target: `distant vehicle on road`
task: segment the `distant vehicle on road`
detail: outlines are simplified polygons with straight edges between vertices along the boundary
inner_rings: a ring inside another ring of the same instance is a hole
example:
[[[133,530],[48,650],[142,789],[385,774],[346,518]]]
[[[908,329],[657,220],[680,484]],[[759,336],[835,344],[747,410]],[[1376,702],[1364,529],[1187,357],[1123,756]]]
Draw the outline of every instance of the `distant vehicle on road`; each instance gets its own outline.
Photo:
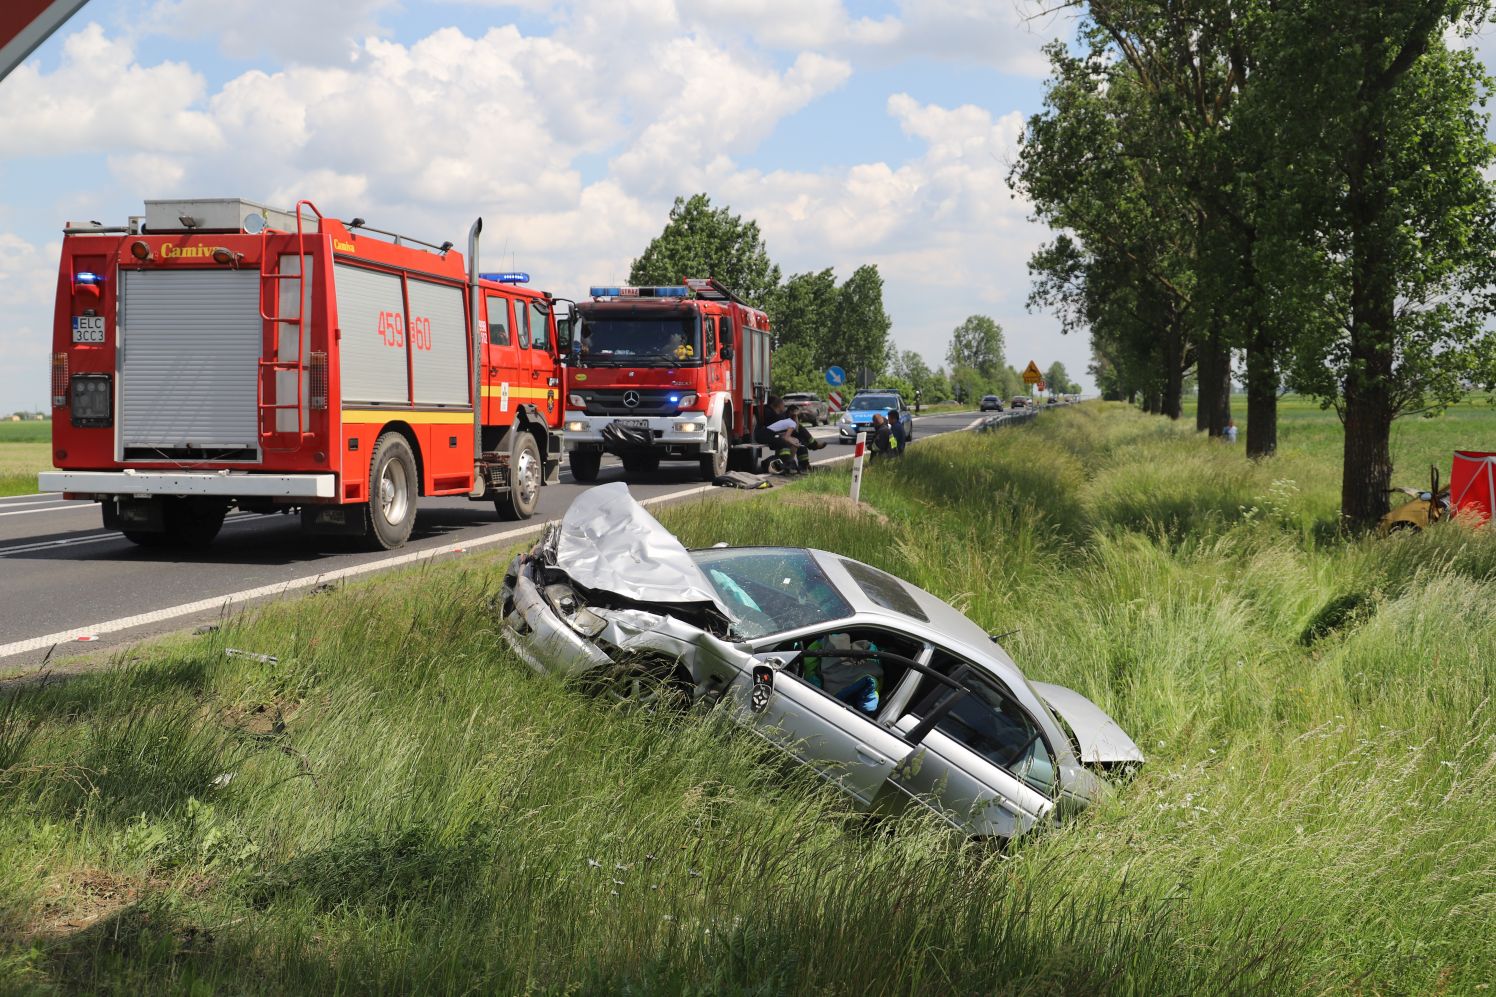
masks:
[[[816,425],[827,425],[830,421],[830,407],[828,402],[809,392],[786,393],[782,398],[786,406],[798,408],[801,421]]]
[[[1022,396],[1015,396],[1010,403],[1012,409],[1029,408],[1029,400]]]
[[[890,410],[897,410],[904,432],[906,442],[913,439],[913,415],[897,390],[869,389],[857,394],[852,400],[849,407],[837,423],[839,440],[843,443],[854,443],[857,433],[870,431],[873,414],[882,413],[886,417]]]
[[[996,395],[988,394],[981,399],[980,406],[980,410],[984,412],[989,411],[1003,411],[1004,407],[1001,401]]]

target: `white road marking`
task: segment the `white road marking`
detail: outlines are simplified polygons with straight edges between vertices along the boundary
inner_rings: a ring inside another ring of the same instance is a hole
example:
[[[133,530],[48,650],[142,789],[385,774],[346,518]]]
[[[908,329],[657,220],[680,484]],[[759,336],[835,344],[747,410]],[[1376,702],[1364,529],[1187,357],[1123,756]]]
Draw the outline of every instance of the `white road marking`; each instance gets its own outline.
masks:
[[[7,502],[0,506],[6,509],[19,508],[29,506],[48,504],[59,504],[66,501],[56,497],[20,502]]]
[[[17,511],[8,511],[0,512],[0,517],[8,516],[55,512],[63,511],[90,510],[95,509],[95,504],[90,502],[69,502],[65,504],[56,505],[40,509],[24,509]]]
[[[37,650],[85,635],[101,635],[208,611],[268,596],[276,596],[330,582],[409,564],[433,560],[441,555],[467,551],[500,543],[538,532],[556,519],[470,537],[437,547],[390,556],[377,560],[212,597],[157,610],[0,645],[0,658]],[[644,506],[701,495],[716,489],[714,484],[704,484],[639,501]],[[815,463],[826,464],[852,459],[852,452],[823,459]],[[971,428],[974,423],[962,429],[948,430],[920,438],[930,439]]]
[[[109,541],[117,541],[123,539],[122,534],[113,531],[101,534],[90,534],[86,536],[42,541],[35,541],[7,547],[0,547],[0,556]],[[227,516],[224,525],[229,526],[246,521],[268,518],[267,514],[249,513],[238,513]]]

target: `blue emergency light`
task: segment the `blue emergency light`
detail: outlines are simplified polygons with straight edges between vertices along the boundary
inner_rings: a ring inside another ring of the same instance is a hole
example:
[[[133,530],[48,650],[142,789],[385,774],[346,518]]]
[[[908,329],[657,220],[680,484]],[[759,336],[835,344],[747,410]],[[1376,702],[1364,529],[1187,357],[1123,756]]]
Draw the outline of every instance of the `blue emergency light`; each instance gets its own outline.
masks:
[[[649,297],[662,298],[667,297],[684,298],[688,296],[689,289],[683,286],[666,286],[646,287],[614,286],[608,287],[594,286],[590,288],[590,293],[593,298],[638,298]]]
[[[80,272],[75,275],[74,281],[78,284],[91,285],[101,284],[103,281],[103,277],[97,274],[90,272]]]
[[[480,278],[488,281],[515,284],[526,283],[530,282],[530,274],[523,272],[496,272],[494,273],[480,273]]]

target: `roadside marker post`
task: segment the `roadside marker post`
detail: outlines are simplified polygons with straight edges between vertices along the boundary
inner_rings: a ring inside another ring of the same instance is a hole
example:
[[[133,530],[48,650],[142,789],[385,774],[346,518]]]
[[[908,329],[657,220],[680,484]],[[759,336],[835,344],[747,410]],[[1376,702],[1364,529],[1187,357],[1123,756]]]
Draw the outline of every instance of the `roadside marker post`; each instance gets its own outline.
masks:
[[[857,433],[853,459],[850,496],[853,503],[857,504],[860,500],[860,491],[865,455],[865,434]]]

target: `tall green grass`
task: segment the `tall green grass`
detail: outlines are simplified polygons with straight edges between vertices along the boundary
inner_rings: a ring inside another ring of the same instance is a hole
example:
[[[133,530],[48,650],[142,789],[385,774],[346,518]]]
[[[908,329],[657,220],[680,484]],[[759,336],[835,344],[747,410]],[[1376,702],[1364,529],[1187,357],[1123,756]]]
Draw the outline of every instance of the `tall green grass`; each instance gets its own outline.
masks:
[[[499,583],[500,557],[410,571],[226,621],[221,631],[144,648],[96,675],[0,691],[0,979],[17,991],[516,992],[1473,993],[1496,977],[1496,715],[1496,538],[1457,527],[1388,541],[1343,539],[1332,529],[1338,474],[1325,463],[1334,428],[1309,422],[1279,460],[1253,465],[1225,446],[1118,406],[1087,405],[989,435],[933,439],[867,472],[862,510],[845,503],[846,472],[828,472],[776,495],[666,509],[660,517],[689,544],[775,542],[831,548],[885,567],[959,605],[989,630],[1018,631],[1004,642],[1031,677],[1073,685],[1109,710],[1150,755],[1147,766],[1076,823],[997,852],[915,818],[869,826],[811,780],[711,714],[665,719],[612,709],[528,672],[502,649],[485,603]],[[274,663],[225,654],[229,647],[276,655]]]

